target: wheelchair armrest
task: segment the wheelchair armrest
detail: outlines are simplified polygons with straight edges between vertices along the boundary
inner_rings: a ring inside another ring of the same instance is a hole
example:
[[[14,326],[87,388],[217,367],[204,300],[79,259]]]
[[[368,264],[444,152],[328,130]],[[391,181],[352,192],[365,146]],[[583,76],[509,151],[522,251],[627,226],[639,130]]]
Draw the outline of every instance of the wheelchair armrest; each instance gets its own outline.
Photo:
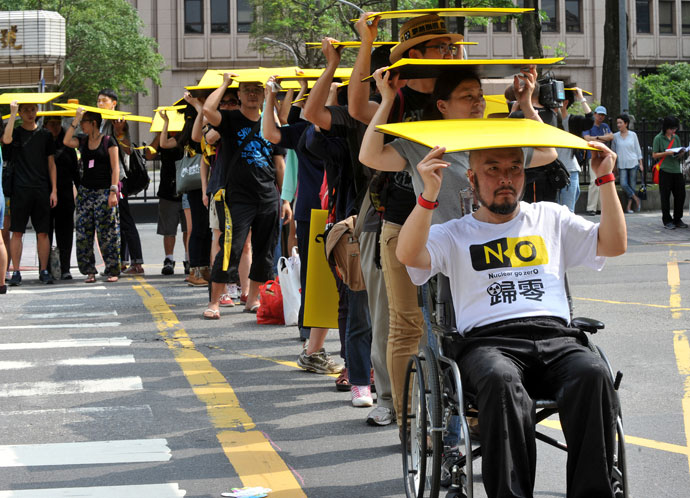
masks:
[[[581,317],[576,317],[571,320],[571,326],[579,329],[583,331],[594,335],[597,331],[605,328],[605,324],[601,321],[589,318]]]

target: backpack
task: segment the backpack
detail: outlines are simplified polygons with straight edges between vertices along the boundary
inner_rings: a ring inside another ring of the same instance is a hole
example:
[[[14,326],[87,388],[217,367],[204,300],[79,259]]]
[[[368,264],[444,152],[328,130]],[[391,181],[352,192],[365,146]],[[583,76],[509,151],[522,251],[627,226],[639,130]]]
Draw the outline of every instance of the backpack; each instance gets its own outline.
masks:
[[[132,144],[132,152],[129,158],[129,166],[126,177],[123,181],[126,187],[126,193],[130,196],[136,195],[141,192],[147,189],[150,183],[150,178],[146,168],[146,161],[141,151],[136,149],[135,150],[136,144]]]
[[[360,291],[366,289],[364,278],[361,267],[360,257],[359,234],[360,231],[356,230],[357,219],[357,215],[353,215],[331,226],[324,234],[325,242],[324,246],[327,260],[336,267],[337,272],[344,283],[353,291]]]

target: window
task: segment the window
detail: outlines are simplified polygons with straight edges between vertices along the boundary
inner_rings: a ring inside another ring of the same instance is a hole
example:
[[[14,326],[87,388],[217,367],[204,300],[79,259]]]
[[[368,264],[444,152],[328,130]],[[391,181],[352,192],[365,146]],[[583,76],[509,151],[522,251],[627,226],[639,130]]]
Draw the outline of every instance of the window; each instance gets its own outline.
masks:
[[[229,14],[229,0],[211,0],[210,4],[211,20],[211,33],[230,33]]]
[[[651,34],[651,1],[636,1],[636,33],[643,33]]]
[[[690,0],[683,0],[681,4],[682,12],[682,34],[690,34]]]
[[[251,26],[253,22],[253,9],[250,0],[236,0],[237,10],[237,33],[249,33],[251,30]]]
[[[559,20],[558,4],[558,0],[543,0],[541,3],[541,10],[545,11],[549,19],[550,20],[542,22],[542,32],[554,32],[556,33],[560,32]]]
[[[467,26],[467,31],[470,32],[474,32],[481,33],[486,32],[486,25],[473,23],[472,25],[468,23]]]
[[[506,19],[506,20],[502,22],[497,20],[492,21],[492,28],[494,33],[511,33],[511,26],[512,22],[510,19]]]
[[[204,30],[203,15],[203,0],[184,0],[184,17],[185,21],[184,30],[185,34],[203,34]]]
[[[566,32],[573,33],[582,33],[581,17],[582,18],[581,12],[582,0],[566,0],[565,5],[565,16]]]
[[[675,1],[673,0],[670,1],[666,0],[659,0],[659,34],[673,34],[675,30],[674,27],[675,23],[674,14],[674,7]]]

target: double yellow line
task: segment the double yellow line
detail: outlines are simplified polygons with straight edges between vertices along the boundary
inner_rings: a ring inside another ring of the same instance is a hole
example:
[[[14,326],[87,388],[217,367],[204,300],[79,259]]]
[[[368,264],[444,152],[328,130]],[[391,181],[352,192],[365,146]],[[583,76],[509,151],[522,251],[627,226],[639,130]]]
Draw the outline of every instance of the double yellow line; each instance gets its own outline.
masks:
[[[213,426],[218,430],[217,437],[226,456],[241,480],[244,486],[252,487],[259,486],[271,489],[270,497],[287,498],[301,498],[306,496],[291,470],[278,454],[264,434],[256,428],[255,424],[249,415],[242,407],[233,389],[222,374],[212,366],[211,362],[197,350],[193,342],[161,294],[142,277],[134,277],[138,284],[133,286],[154,319],[160,334],[173,354],[197,398],[206,405],[207,411]]]

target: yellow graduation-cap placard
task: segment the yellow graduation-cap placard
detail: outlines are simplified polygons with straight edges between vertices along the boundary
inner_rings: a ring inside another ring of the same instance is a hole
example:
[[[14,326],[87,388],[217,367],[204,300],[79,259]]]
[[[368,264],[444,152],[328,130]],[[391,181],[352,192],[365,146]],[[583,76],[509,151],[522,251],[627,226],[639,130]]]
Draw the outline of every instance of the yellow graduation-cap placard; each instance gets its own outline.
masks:
[[[413,59],[403,58],[387,67],[389,71],[393,71],[399,74],[401,79],[436,78],[440,76],[445,72],[455,69],[466,69],[476,71],[480,77],[504,77],[508,75],[519,73],[521,69],[534,65],[553,65],[563,60],[563,58],[519,59]],[[369,76],[362,81],[366,81],[373,76]]]
[[[0,95],[0,104],[9,104],[16,100],[18,104],[44,104],[62,95],[64,92],[53,92],[49,93],[4,93]]]
[[[167,115],[169,119],[168,131],[173,132],[177,132],[182,131],[185,123],[185,118],[183,110],[187,106],[171,106],[167,107],[160,107],[155,110],[156,112],[152,120],[151,126],[149,131],[153,133],[162,132],[164,121],[159,112],[158,111],[164,110],[168,111]]]
[[[494,119],[461,119],[407,122],[381,125],[376,127],[380,131],[430,147],[443,146],[448,152],[517,147],[556,147],[594,150],[581,138],[558,128],[532,120],[524,119],[498,118]]]
[[[422,16],[430,14],[435,14],[441,17],[499,17],[509,15],[523,14],[523,13],[532,11],[535,9],[515,8],[433,8],[429,9],[415,9],[391,11],[385,11],[371,14],[366,18],[368,22],[378,17],[382,19],[394,19],[416,17]],[[352,19],[353,23],[359,19]]]
[[[585,90],[581,90],[583,94],[585,94],[591,96],[593,95],[592,92],[587,91]],[[564,90],[569,91],[576,91],[576,88],[564,88]]]
[[[237,75],[230,84],[229,88],[237,88],[240,82],[258,82],[263,84],[271,75],[278,74],[293,75],[301,69],[297,66],[290,67],[268,68],[261,67],[257,68],[229,69],[211,69],[206,71],[197,85],[184,87],[188,90],[203,89],[217,89],[222,83],[224,73],[233,73]]]
[[[57,106],[62,107],[69,110],[76,110],[81,107],[86,111],[101,114],[102,117],[106,119],[118,119],[126,116],[132,113],[127,112],[115,110],[103,109],[96,107],[81,104],[67,103],[56,103]]]
[[[43,117],[49,116],[68,117],[74,117],[76,114],[76,110],[55,110],[51,111],[39,111],[36,116]]]
[[[486,104],[484,115],[484,118],[488,118],[493,115],[498,114],[503,114],[507,115],[509,111],[507,100],[505,99],[504,95],[484,95],[484,97]]]
[[[281,81],[307,79],[318,79],[323,73],[325,69],[301,69],[295,73],[297,74],[279,74],[277,79]],[[353,68],[337,68],[334,74],[334,78],[342,78],[349,79],[351,76]]]
[[[361,46],[361,41],[345,41],[341,42],[330,42],[334,47],[355,48]],[[392,47],[398,44],[397,42],[377,41],[373,42],[373,46],[390,46]],[[322,43],[320,42],[306,42],[307,49],[316,49],[321,47]],[[452,44],[454,45],[478,45],[478,42],[457,41]]]
[[[122,117],[126,121],[130,121],[146,123],[151,124],[153,120],[153,118],[147,116],[133,115],[130,114]]]

